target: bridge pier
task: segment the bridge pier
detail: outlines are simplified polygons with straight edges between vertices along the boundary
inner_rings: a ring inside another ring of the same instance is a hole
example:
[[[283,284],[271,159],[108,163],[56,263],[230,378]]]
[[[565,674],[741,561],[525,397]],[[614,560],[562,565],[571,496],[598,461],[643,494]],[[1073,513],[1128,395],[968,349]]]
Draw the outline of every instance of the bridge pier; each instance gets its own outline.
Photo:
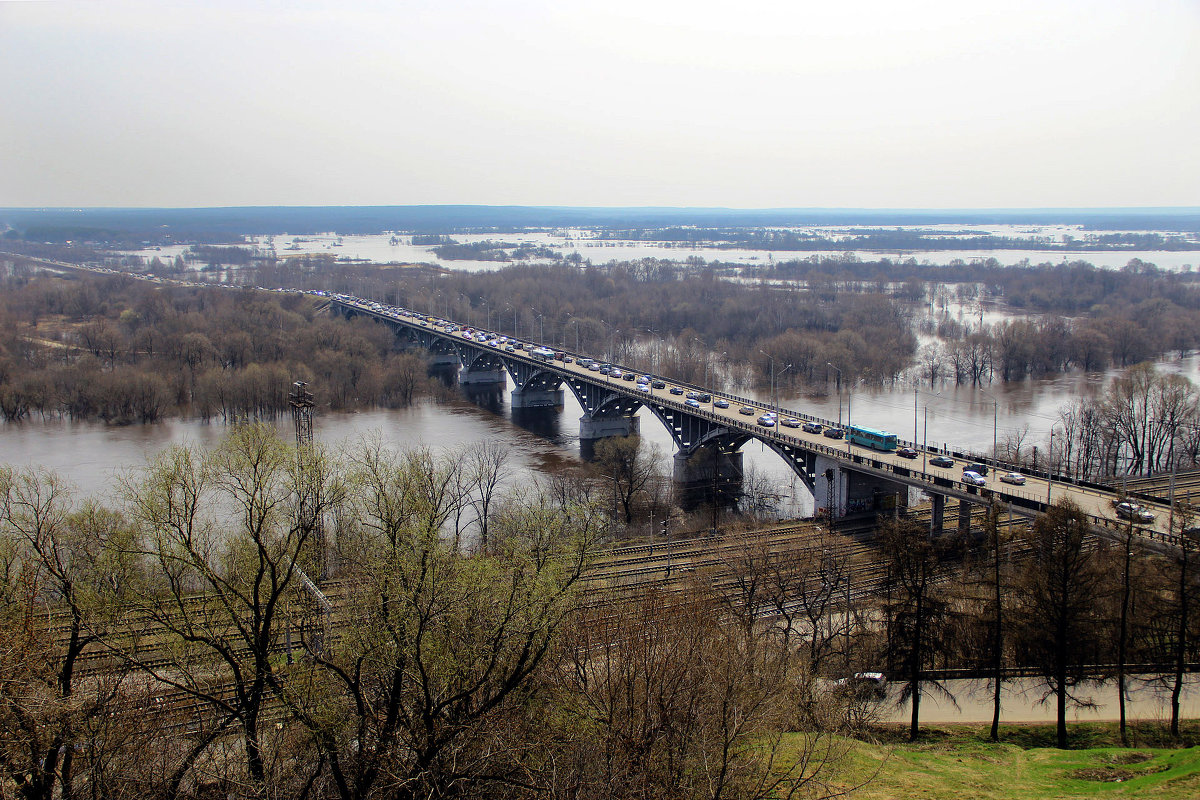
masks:
[[[674,454],[673,480],[676,498],[683,510],[691,510],[703,505],[712,504],[727,507],[735,505],[741,496],[743,473],[743,454],[739,451],[723,451],[712,448],[702,448],[690,455],[681,451]]]
[[[932,509],[931,524],[931,533],[936,534],[940,533],[943,529],[946,497],[940,494],[931,494]]]
[[[459,383],[463,385],[484,384],[497,384],[501,386],[506,385],[506,376],[505,372],[502,368],[496,367],[497,368],[479,369],[468,369],[462,370],[459,374]]]
[[[450,353],[431,353],[428,364],[432,368],[443,368],[452,367],[456,369],[461,365],[457,355]]]
[[[827,514],[835,518],[840,518],[846,514],[848,481],[849,475],[838,461],[817,454],[814,460],[814,505],[818,514]]]
[[[971,509],[971,505],[968,501],[960,499],[958,503],[958,534],[964,538],[970,535]]]
[[[638,435],[640,428],[637,417],[619,415],[600,417],[594,417],[589,414],[584,414],[580,419],[580,432],[579,437],[581,442],[585,440],[589,441],[618,436]]]
[[[537,389],[528,388],[512,390],[511,395],[511,409],[551,408],[563,407],[564,403],[564,392],[563,388],[551,389]]]

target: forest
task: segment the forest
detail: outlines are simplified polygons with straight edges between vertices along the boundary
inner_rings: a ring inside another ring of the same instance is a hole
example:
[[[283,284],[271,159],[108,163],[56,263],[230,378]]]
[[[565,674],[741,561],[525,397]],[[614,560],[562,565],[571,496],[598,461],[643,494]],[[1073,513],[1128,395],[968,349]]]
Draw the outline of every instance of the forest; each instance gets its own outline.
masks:
[[[391,332],[370,323],[339,320],[318,311],[311,296],[216,288],[160,286],[129,277],[8,278],[0,296],[0,415],[12,422],[30,417],[102,420],[112,424],[153,422],[165,416],[183,415],[226,421],[272,417],[287,410],[287,391],[294,380],[320,381],[324,407],[335,410],[404,406],[433,388],[421,357],[396,351]]]
[[[840,763],[855,737],[872,737],[880,709],[877,695],[841,678],[882,669],[911,702],[910,737],[921,738],[920,699],[956,671],[994,679],[996,720],[1003,716],[1007,679],[1017,673],[1037,680],[1058,710],[1058,747],[1070,746],[1069,709],[1089,701],[1085,681],[1152,682],[1171,710],[1161,724],[1178,742],[1182,678],[1200,656],[1200,559],[1146,549],[1133,526],[1110,540],[1096,540],[1078,509],[1058,505],[1030,527],[1003,525],[1001,508],[992,507],[979,538],[935,534],[907,520],[885,520],[870,555],[852,556],[845,539],[815,527],[808,542],[786,550],[760,546],[750,537],[720,576],[697,573],[653,589],[606,589],[588,577],[607,529],[607,499],[566,474],[499,489],[505,451],[482,444],[452,453],[396,452],[369,438],[335,452],[286,445],[268,425],[239,425],[213,450],[175,446],[123,480],[105,505],[76,499],[58,477],[35,469],[0,468],[0,699],[0,778],[22,798],[62,797],[517,798],[553,796],[762,799],[841,796]],[[1178,529],[1192,525],[1181,506]]]
[[[681,381],[704,384],[719,375],[727,390],[763,388],[770,383],[770,364],[790,365],[777,379],[790,390],[824,392],[835,378],[892,386],[901,381],[931,385],[1013,381],[1075,369],[1092,373],[1123,366],[1126,376],[1106,399],[1081,399],[1062,411],[1055,467],[1067,475],[1111,475],[1193,465],[1200,456],[1200,414],[1192,385],[1140,365],[1166,355],[1185,355],[1200,345],[1200,296],[1191,274],[1168,273],[1137,262],[1118,272],[1077,263],[1013,269],[980,264],[963,267],[963,282],[948,282],[951,268],[903,265],[891,276],[877,263],[815,259],[775,266],[790,278],[741,280],[710,265],[684,265],[652,259],[604,266],[518,265],[481,273],[343,263],[329,256],[308,256],[230,268],[217,277],[251,284],[241,289],[145,282],[122,276],[82,275],[53,278],[15,264],[1,290],[0,412],[8,420],[38,417],[96,418],[113,423],[148,422],[174,414],[225,420],[272,416],[286,409],[286,389],[293,380],[310,380],[329,388],[323,406],[335,410],[406,405],[416,397],[445,391],[427,379],[420,357],[398,351],[389,331],[364,321],[347,323],[318,310],[319,298],[251,286],[297,286],[356,294],[602,357]],[[1050,313],[983,322],[984,312],[1021,293]],[[1017,434],[1002,448],[1011,462],[1037,466],[1037,452]],[[184,269],[182,260],[142,266],[168,276]]]

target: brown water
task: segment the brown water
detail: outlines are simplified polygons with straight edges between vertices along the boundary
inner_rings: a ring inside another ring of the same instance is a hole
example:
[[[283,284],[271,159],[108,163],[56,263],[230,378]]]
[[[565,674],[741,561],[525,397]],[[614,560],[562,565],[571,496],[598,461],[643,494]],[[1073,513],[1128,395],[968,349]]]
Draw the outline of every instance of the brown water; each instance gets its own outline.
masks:
[[[991,387],[945,386],[933,390],[906,385],[872,390],[844,385],[840,401],[833,385],[798,393],[780,392],[779,403],[784,409],[894,431],[900,438],[965,448],[981,454],[990,453],[994,435],[1002,443],[1006,437],[1027,430],[1026,446],[1044,446],[1059,409],[1075,398],[1101,391],[1109,375],[1072,374]],[[394,448],[421,446],[444,449],[485,439],[503,442],[510,451],[510,479],[519,480],[579,462],[578,420],[583,411],[568,390],[565,409],[525,412],[514,420],[505,390],[476,403],[464,399],[444,406],[423,404],[407,409],[321,415],[314,421],[316,439],[333,446],[377,433]],[[41,465],[64,474],[85,494],[103,497],[111,491],[114,473],[143,466],[149,456],[173,444],[213,445],[226,432],[224,424],[177,419],[156,424],[112,427],[101,424],[37,420],[0,425],[0,463]],[[811,512],[812,499],[790,469],[767,447],[750,441],[743,449],[746,465],[770,476],[785,497],[780,510],[785,516]],[[640,412],[642,437],[661,451],[665,471],[675,447],[665,428],[645,409]],[[1197,374],[1196,357],[1162,364],[1191,378]],[[293,436],[290,417],[277,421],[282,436]],[[770,390],[747,394],[769,403]]]

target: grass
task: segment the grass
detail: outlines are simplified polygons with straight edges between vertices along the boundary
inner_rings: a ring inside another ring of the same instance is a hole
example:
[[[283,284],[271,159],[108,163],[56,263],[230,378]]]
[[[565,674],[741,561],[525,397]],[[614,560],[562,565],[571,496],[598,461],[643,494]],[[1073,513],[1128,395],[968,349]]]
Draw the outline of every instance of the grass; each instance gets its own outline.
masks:
[[[1157,800],[1195,800],[1200,794],[1200,720],[1185,726],[1182,744],[1172,746],[1161,724],[1147,725],[1131,730],[1132,748],[1120,748],[1116,724],[1080,724],[1071,726],[1072,749],[1060,750],[1054,747],[1054,726],[1014,725],[1002,727],[1000,743],[987,741],[988,726],[949,726],[925,728],[921,739],[911,744],[899,729],[878,730],[876,742],[852,741],[847,756],[833,772],[832,789],[852,790],[848,796],[857,800],[947,800],[965,798],[981,800],[1041,800],[1045,798],[1153,798]]]

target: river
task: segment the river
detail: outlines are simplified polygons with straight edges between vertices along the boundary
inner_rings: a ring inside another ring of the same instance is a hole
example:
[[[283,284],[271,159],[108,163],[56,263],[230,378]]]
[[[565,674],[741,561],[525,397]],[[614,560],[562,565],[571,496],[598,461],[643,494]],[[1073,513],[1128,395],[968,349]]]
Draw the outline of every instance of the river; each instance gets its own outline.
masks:
[[[780,390],[779,403],[784,409],[889,430],[903,438],[968,449],[984,454],[991,452],[994,435],[1002,445],[1006,438],[1025,434],[1025,445],[1043,447],[1060,408],[1075,398],[1101,391],[1111,374],[1074,373],[982,387],[944,385],[933,389],[902,384],[889,388],[844,386],[840,400],[832,384],[824,391],[797,393]],[[498,441],[508,448],[510,481],[530,481],[535,475],[580,464],[578,420],[583,410],[568,390],[562,410],[523,411],[514,419],[507,390],[478,405],[464,398],[445,405],[421,403],[407,409],[322,414],[315,418],[314,435],[321,442],[336,447],[376,433],[396,449],[424,446],[443,450],[485,439]],[[173,418],[153,425],[107,426],[101,423],[55,420],[0,424],[0,463],[43,466],[58,472],[77,486],[82,494],[104,498],[112,491],[114,474],[143,466],[152,455],[173,444],[213,445],[227,431],[223,424]],[[770,479],[780,497],[780,514],[799,517],[813,511],[812,497],[779,456],[755,441],[743,446],[745,465]],[[649,411],[639,410],[641,436],[661,452],[663,468],[669,475],[674,445],[667,431]],[[1195,377],[1197,357],[1163,362],[1159,367]],[[293,436],[290,417],[276,421],[282,436]],[[770,390],[744,393],[770,403]]]
[[[593,264],[653,258],[683,262],[691,258],[737,264],[761,266],[813,256],[841,258],[848,254],[839,250],[776,251],[750,248],[718,248],[709,243],[668,242],[598,239],[599,230],[583,229],[533,230],[510,233],[454,234],[453,240],[467,245],[488,240],[547,248],[560,257],[577,256]],[[311,234],[252,235],[246,241],[262,249],[273,250],[280,257],[316,253],[375,263],[428,263],[458,271],[481,271],[501,269],[513,262],[440,259],[429,245],[413,245],[411,235],[389,233],[362,235],[341,235],[335,232]],[[1119,269],[1135,258],[1171,271],[1189,270],[1200,266],[1200,251],[1100,250],[1073,249],[985,250],[958,249],[952,250],[857,251],[857,255],[864,260],[887,258],[897,262],[913,258],[919,263],[945,265],[957,260],[969,263],[993,258],[1005,265],[1027,262],[1033,264],[1083,260],[1102,268]],[[1122,231],[1084,231],[1078,226],[958,226],[890,226],[898,229],[931,231],[939,228],[1016,238],[1038,237],[1043,240],[1062,242],[1068,237],[1080,240],[1088,233],[1118,233]],[[183,244],[127,252],[134,255],[170,260],[188,250]],[[808,226],[787,229],[838,239],[854,233],[851,227]],[[549,259],[533,257],[528,263],[544,262]]]

